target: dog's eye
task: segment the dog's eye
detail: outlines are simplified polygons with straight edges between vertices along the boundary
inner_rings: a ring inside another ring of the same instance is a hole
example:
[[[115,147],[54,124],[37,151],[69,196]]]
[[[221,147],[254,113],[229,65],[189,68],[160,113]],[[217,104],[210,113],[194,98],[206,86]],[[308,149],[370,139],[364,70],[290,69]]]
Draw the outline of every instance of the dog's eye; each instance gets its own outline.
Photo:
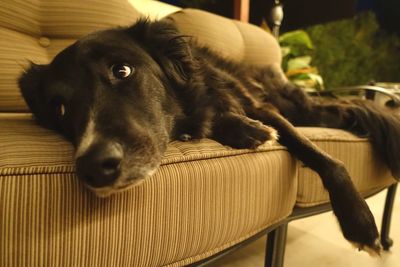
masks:
[[[57,105],[56,108],[57,115],[60,117],[64,117],[66,111],[65,106],[65,105],[61,103]]]
[[[50,104],[52,108],[53,106],[53,111],[57,117],[58,118],[60,119],[64,117],[66,112],[66,109],[65,102],[61,97],[57,96],[56,96],[52,98]]]
[[[112,76],[116,79],[124,79],[130,76],[134,72],[134,68],[128,65],[124,64],[116,64],[111,67]]]

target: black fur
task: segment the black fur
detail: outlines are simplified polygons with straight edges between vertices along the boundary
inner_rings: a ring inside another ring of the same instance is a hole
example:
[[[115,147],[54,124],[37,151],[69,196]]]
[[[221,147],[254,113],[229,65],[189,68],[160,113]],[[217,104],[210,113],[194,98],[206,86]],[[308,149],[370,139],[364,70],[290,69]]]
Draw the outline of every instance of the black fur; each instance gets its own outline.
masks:
[[[218,56],[208,48],[201,47],[187,37],[180,34],[172,23],[141,20],[131,27],[113,29],[92,34],[83,38],[63,51],[48,65],[33,65],[19,80],[21,91],[40,124],[63,133],[78,148],[77,163],[78,176],[96,192],[106,189],[111,193],[126,187],[140,180],[157,168],[168,142],[175,139],[188,140],[208,137],[235,148],[255,148],[266,141],[274,139],[275,129],[279,135],[279,142],[287,147],[291,153],[319,174],[329,194],[334,212],[338,219],[345,237],[361,248],[370,248],[379,254],[378,232],[371,212],[363,199],[356,190],[343,164],[322,151],[296,130],[294,126],[320,126],[344,129],[359,135],[369,137],[377,154],[385,161],[396,178],[400,179],[400,163],[397,158],[400,148],[400,123],[395,111],[367,101],[324,101],[310,98],[300,89],[289,83],[278,66],[257,67],[230,61]],[[112,68],[116,63],[134,67],[134,73],[125,79],[116,79]],[[95,122],[92,130],[95,134],[94,139],[84,137],[90,120]],[[113,156],[104,159],[104,154]],[[90,142],[85,147],[82,142]]]

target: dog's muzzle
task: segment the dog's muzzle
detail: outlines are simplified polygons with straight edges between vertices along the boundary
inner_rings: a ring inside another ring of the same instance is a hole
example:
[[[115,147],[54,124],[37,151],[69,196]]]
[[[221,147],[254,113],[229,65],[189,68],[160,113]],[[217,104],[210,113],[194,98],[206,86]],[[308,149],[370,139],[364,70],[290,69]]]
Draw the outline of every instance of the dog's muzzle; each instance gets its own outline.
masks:
[[[121,163],[123,159],[123,149],[119,143],[113,142],[97,142],[99,143],[92,144],[87,151],[76,159],[76,169],[78,177],[87,185],[93,188],[99,188],[109,186],[116,182],[121,173]]]

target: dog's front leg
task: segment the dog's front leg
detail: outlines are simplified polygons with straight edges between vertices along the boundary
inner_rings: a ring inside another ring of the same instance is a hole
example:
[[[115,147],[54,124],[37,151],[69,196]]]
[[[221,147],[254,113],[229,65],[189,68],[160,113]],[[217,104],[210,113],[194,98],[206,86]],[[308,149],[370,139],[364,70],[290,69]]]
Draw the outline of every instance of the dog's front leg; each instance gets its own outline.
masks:
[[[249,117],[262,121],[264,123],[273,127],[277,130],[280,137],[279,142],[288,148],[289,152],[291,153],[313,170],[317,172],[321,178],[324,186],[329,194],[333,211],[338,220],[344,236],[348,240],[358,248],[366,251],[372,255],[379,254],[381,248],[379,240],[379,234],[372,214],[364,199],[359,194],[355,188],[345,167],[342,162],[331,157],[298,132],[293,125],[277,112],[266,105],[260,108],[256,108],[248,113]]]
[[[248,117],[230,112],[225,112],[214,117],[212,132],[211,138],[225,145],[235,148],[248,148],[253,149],[266,142],[275,142],[278,138],[276,130],[271,127],[265,125],[259,121],[248,118]]]

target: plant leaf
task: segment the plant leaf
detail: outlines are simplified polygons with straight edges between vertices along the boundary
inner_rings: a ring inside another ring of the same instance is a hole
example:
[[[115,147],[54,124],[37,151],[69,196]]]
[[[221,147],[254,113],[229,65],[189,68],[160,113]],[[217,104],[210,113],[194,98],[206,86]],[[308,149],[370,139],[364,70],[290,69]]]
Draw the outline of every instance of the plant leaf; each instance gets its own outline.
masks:
[[[288,32],[284,34],[279,37],[279,41],[282,45],[289,46],[294,46],[294,45],[307,48],[309,49],[313,49],[313,45],[311,40],[307,33],[305,31],[301,30],[297,30],[297,31]]]
[[[285,46],[281,47],[282,58],[283,57],[285,57],[291,54],[291,48],[288,46]]]
[[[301,57],[297,57],[289,60],[287,64],[287,68],[288,72],[290,70],[306,68],[310,67],[310,63],[312,58],[309,56],[305,56]]]

